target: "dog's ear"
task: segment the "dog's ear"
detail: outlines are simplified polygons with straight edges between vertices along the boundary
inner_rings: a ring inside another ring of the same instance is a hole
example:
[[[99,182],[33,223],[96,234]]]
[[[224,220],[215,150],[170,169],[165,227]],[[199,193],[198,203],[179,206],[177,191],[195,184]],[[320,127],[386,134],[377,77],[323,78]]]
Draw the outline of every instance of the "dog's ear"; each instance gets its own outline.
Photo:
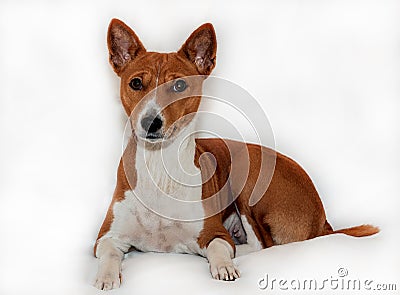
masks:
[[[189,37],[177,53],[188,59],[195,64],[199,73],[203,75],[209,75],[215,66],[216,60],[216,53],[217,45],[215,32],[212,24],[206,23],[201,26],[194,31]]]
[[[147,51],[146,50],[139,39],[130,27],[129,27],[123,22],[117,19],[112,19],[109,26],[107,40],[109,52],[109,59],[112,66],[115,72],[119,75],[129,61],[133,60],[137,56]]]

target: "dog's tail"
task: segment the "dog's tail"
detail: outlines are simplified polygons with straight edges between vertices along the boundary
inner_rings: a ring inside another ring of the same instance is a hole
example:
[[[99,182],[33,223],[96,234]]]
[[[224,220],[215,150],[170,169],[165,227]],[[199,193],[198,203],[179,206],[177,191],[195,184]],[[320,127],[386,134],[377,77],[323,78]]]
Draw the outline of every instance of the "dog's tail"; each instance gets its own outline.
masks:
[[[322,235],[327,235],[340,233],[355,237],[361,237],[374,235],[380,231],[378,227],[369,224],[352,227],[338,230],[333,230],[330,224],[326,221],[325,220],[324,230],[324,234]]]

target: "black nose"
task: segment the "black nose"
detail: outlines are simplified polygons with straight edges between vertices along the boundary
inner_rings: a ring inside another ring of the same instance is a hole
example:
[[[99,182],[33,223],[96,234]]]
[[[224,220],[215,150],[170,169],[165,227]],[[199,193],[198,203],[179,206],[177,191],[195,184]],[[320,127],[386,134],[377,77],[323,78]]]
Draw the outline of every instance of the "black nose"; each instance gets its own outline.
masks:
[[[146,116],[148,117],[144,117],[141,121],[141,125],[146,132],[149,133],[154,133],[161,129],[162,125],[162,121],[160,117],[158,116],[155,117],[151,116]]]

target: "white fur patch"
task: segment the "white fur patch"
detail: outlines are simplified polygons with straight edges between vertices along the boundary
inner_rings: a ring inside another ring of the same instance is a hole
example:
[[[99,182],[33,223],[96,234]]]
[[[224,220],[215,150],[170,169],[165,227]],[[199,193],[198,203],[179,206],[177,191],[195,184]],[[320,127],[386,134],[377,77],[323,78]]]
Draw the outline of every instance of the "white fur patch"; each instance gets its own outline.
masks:
[[[123,256],[123,252],[128,250],[130,246],[123,245],[121,244],[117,245],[113,240],[109,239],[104,239],[99,244],[97,248],[96,254],[99,258],[99,266],[98,271],[94,285],[97,288],[101,290],[110,290],[114,288],[118,288],[120,285],[120,281],[121,263]]]
[[[203,220],[193,221],[180,221],[189,212],[184,212],[173,202],[169,202],[170,198],[185,201],[199,201],[202,195],[200,170],[194,164],[195,143],[194,135],[190,135],[193,129],[194,121],[182,131],[169,146],[161,150],[147,150],[139,142],[136,153],[136,161],[137,181],[134,190],[125,192],[125,200],[115,203],[113,208],[114,218],[109,231],[102,239],[111,237],[124,243],[128,243],[137,249],[143,251],[190,253],[205,255],[204,249],[200,249],[197,240],[200,232],[203,228]],[[199,204],[190,207],[194,216],[204,216],[204,211],[200,201]],[[170,218],[163,217],[153,211],[160,213]]]
[[[245,215],[241,215],[241,219],[242,221],[243,227],[247,235],[247,242],[246,244],[236,245],[236,257],[240,256],[263,249],[261,242],[259,241],[247,219]]]
[[[240,274],[238,270],[234,264],[232,260],[233,256],[233,249],[231,245],[226,241],[220,238],[214,238],[210,243],[208,247],[206,252],[207,258],[210,264],[210,270],[211,274],[214,279],[225,280],[233,280],[239,278]]]

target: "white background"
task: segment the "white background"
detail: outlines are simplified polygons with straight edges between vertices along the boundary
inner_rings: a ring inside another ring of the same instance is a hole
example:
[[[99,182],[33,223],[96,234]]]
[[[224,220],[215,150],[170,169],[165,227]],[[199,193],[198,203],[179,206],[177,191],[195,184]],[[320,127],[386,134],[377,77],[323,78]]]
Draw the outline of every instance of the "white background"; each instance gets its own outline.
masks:
[[[191,255],[137,254],[129,257],[124,264],[124,283],[114,294],[246,294],[271,293],[290,294],[294,291],[258,290],[257,281],[266,274],[277,279],[309,278],[322,279],[336,278],[339,266],[349,269],[348,278],[368,279],[384,283],[397,283],[398,293],[400,288],[399,222],[400,106],[400,3],[396,1],[165,1],[30,1],[1,1],[0,7],[0,294],[101,294],[91,286],[98,263],[92,255],[92,247],[112,195],[121,148],[125,116],[118,100],[119,82],[108,64],[106,32],[110,18],[117,17],[130,24],[150,51],[175,51],[196,27],[205,22],[214,23],[218,40],[218,59],[215,74],[239,84],[255,96],[268,115],[275,134],[277,149],[297,160],[309,173],[321,195],[330,222],[336,229],[370,222],[381,227],[381,233],[374,237],[359,239],[338,235],[268,249],[236,260],[243,277],[234,283],[211,281],[205,259]],[[320,294],[352,294],[352,291],[333,291],[328,288]]]

